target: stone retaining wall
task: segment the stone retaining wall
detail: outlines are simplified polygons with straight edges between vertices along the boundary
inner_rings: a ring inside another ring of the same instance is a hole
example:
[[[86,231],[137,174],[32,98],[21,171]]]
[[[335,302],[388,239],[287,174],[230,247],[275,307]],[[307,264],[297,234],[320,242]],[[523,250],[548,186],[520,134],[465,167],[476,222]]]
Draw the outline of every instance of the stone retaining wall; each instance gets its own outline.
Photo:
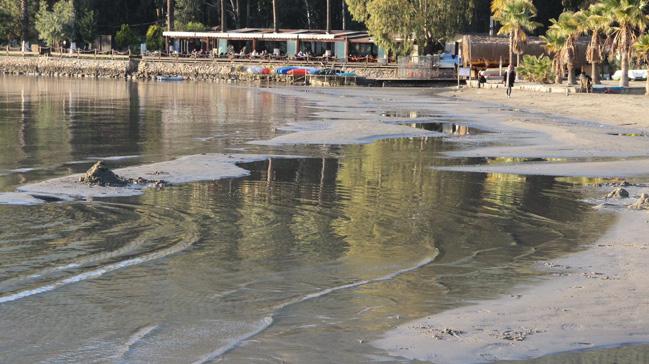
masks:
[[[161,75],[179,75],[194,80],[254,80],[262,78],[268,78],[268,76],[262,76],[247,73],[248,66],[260,66],[277,67],[277,64],[249,63],[236,62],[229,63],[208,61],[187,63],[183,62],[141,60],[135,77],[142,79],[151,79]],[[396,78],[397,74],[397,69],[392,67],[375,67],[347,66],[343,69],[348,72],[354,72],[360,77],[371,79],[385,79]]]
[[[111,78],[124,78],[129,76],[136,68],[136,62],[129,61],[128,59],[113,60],[107,59],[89,59],[63,58],[40,56],[21,57],[9,56],[0,56],[0,73],[22,75],[47,76],[74,77]]]
[[[219,80],[252,81],[261,79],[275,81],[283,81],[287,76],[269,75],[256,75],[246,72],[249,66],[260,66],[277,67],[281,64],[274,64],[214,61],[187,62],[166,60],[139,60],[117,59],[65,58],[41,56],[24,56],[0,55],[0,74],[67,77],[116,78],[152,79],[160,75],[180,75],[192,80]],[[392,67],[362,66],[348,66],[341,68],[347,72],[353,72],[362,78],[373,79],[393,79],[397,77],[397,69]]]

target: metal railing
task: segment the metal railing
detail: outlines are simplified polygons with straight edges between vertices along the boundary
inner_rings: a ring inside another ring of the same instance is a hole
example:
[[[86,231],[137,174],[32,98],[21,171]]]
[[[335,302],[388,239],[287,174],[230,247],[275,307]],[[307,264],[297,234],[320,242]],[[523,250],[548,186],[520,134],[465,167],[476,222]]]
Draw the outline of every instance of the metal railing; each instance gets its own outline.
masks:
[[[398,77],[403,79],[424,80],[432,79],[438,74],[440,59],[438,55],[429,55],[427,56],[403,56],[398,58]]]
[[[92,59],[108,59],[112,60],[121,59],[128,59],[132,57],[131,52],[120,52],[116,51],[100,52],[95,50],[89,51],[78,50],[71,52],[59,52],[43,47],[41,52],[24,51],[19,47],[15,47],[5,46],[1,52],[0,50],[0,55],[23,57],[35,57],[42,56],[60,58]]]

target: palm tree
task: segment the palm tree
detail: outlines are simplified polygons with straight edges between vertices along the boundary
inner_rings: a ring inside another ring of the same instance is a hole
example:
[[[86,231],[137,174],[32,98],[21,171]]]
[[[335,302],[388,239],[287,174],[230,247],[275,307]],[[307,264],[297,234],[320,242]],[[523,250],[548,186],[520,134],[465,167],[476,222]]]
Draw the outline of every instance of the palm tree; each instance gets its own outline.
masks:
[[[638,59],[642,60],[649,65],[649,35],[645,34],[638,38],[635,44],[634,43],[634,48],[636,55]],[[649,96],[649,75],[648,75],[646,83],[645,88],[645,95]],[[648,74],[649,74],[649,66],[648,67]]]
[[[555,84],[561,84],[563,79],[564,67],[565,51],[564,46],[566,41],[565,37],[561,34],[551,29],[549,29],[545,36],[541,36],[547,50],[553,57],[553,70],[555,77]]]
[[[527,38],[526,31],[532,31],[537,28],[540,24],[531,20],[536,14],[536,9],[531,0],[504,0],[502,7],[498,8],[495,14],[498,14],[496,20],[501,24],[501,28],[498,33],[509,35],[509,65],[513,64],[513,53],[520,55],[522,52],[522,45],[526,42]]]
[[[606,33],[610,27],[610,19],[606,16],[604,7],[600,4],[592,4],[586,12],[584,12],[585,18],[585,23],[583,26],[584,34],[588,35],[590,33],[591,38],[587,50],[586,56],[589,63],[591,63],[591,76],[594,84],[600,84],[600,78],[599,65],[604,59],[602,52],[603,48],[602,39],[602,35]]]
[[[276,34],[279,30],[277,20],[277,0],[272,0],[272,4],[273,22],[273,29]]]
[[[29,37],[29,17],[28,0],[21,0],[20,4],[21,8],[21,33],[22,47],[24,51]]]
[[[574,66],[576,55],[576,43],[579,36],[582,32],[582,25],[585,21],[585,15],[580,12],[576,12],[578,13],[568,11],[561,13],[558,19],[551,19],[551,25],[549,29],[564,40],[562,52],[561,52],[568,70],[568,84],[572,85],[576,83],[574,68]]]
[[[491,3],[491,12],[494,18],[498,18],[500,15],[501,10],[504,8],[505,4],[509,0],[492,0]]]
[[[605,13],[613,24],[607,43],[612,54],[619,54],[621,62],[621,66],[622,76],[620,80],[620,85],[628,88],[629,84],[628,72],[629,68],[629,62],[632,48],[638,33],[644,31],[647,25],[647,18],[644,12],[648,9],[649,0],[602,0],[601,2]]]

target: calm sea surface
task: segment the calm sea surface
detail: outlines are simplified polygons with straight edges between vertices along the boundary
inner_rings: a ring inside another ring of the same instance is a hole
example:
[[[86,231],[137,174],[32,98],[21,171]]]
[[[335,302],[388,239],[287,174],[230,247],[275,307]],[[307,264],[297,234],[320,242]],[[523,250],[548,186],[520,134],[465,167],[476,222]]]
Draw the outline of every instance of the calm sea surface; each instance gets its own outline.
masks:
[[[400,362],[368,344],[384,332],[411,319],[508,292],[514,286],[537,278],[532,262],[577,250],[579,243],[594,241],[606,228],[609,218],[581,202],[576,187],[553,178],[440,172],[429,167],[481,161],[444,158],[442,152],[468,146],[456,139],[475,137],[476,131],[449,125],[429,124],[429,129],[456,132],[445,138],[397,139],[360,146],[303,146],[267,147],[247,143],[276,136],[283,125],[318,119],[314,105],[300,98],[284,96],[261,89],[201,83],[153,83],[0,77],[0,192],[13,191],[22,184],[83,171],[101,157],[113,168],[165,160],[176,156],[209,152],[291,154],[305,158],[273,159],[241,165],[252,172],[249,177],[175,186],[136,197],[45,204],[37,206],[0,206],[0,363],[67,363],[88,362],[163,363],[211,362],[217,360],[229,363],[311,363]]]

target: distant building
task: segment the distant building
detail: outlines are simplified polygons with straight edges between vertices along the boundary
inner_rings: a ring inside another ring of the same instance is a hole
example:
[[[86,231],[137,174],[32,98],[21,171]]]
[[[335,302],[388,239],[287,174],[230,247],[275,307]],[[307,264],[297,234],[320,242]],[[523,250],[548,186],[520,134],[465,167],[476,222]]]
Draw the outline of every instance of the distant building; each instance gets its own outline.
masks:
[[[323,30],[287,29],[281,29],[277,32],[266,28],[245,28],[225,32],[215,31],[197,32],[175,31],[166,31],[162,34],[170,44],[174,45],[174,51],[183,54],[187,54],[199,51],[206,53],[224,56],[230,53],[241,54],[259,53],[265,51],[269,54],[280,57],[294,58],[300,55],[307,55],[311,57],[326,57],[344,62],[358,60],[380,62],[386,60],[386,52],[375,44],[373,40],[366,31],[354,31],[334,30],[329,33]]]

